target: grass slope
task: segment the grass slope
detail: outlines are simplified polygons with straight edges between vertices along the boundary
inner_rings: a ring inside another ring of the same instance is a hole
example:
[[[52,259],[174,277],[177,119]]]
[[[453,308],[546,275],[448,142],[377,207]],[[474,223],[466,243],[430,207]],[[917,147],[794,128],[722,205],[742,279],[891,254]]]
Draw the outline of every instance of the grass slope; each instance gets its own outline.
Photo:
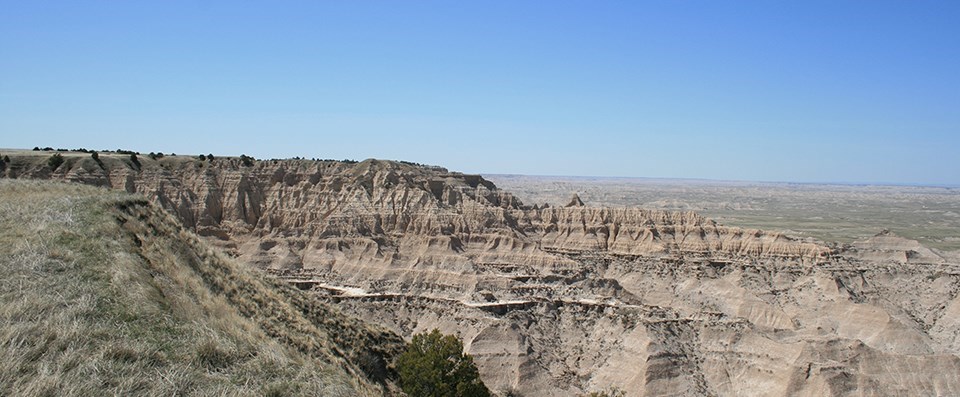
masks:
[[[34,181],[0,180],[0,395],[310,395],[341,396],[390,394],[391,376],[386,364],[403,347],[401,338],[344,315],[290,287],[243,268],[204,244],[196,235],[182,229],[172,217],[140,197],[81,185]]]

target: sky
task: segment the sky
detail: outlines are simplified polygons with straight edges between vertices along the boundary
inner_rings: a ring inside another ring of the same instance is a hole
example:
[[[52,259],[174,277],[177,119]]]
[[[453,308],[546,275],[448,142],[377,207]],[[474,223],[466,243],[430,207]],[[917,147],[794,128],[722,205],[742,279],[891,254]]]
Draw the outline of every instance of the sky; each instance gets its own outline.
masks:
[[[254,156],[260,158],[398,159],[438,165],[468,173],[646,177],[768,181],[960,185],[960,1],[408,1],[0,1],[0,147],[29,148],[41,146]]]

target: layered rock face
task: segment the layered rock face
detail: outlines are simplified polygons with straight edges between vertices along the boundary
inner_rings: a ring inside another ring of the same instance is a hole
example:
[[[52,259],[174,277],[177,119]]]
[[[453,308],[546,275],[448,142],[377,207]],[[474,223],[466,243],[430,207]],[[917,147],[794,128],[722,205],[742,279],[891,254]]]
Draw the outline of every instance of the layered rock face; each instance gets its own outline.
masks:
[[[54,170],[19,157],[3,171],[9,177],[39,177],[76,181],[144,193],[246,263],[280,275],[330,301],[406,335],[435,328],[459,335],[475,358],[485,381],[493,390],[528,396],[562,396],[618,388],[633,396],[682,395],[960,395],[960,268],[915,243],[886,234],[845,248],[775,233],[726,227],[692,212],[590,207],[577,198],[564,208],[528,206],[479,176],[454,173],[440,168],[373,160],[356,163],[299,160],[261,161],[247,168],[236,158],[202,162],[178,157],[132,163],[123,157],[100,156],[102,165],[80,155]]]

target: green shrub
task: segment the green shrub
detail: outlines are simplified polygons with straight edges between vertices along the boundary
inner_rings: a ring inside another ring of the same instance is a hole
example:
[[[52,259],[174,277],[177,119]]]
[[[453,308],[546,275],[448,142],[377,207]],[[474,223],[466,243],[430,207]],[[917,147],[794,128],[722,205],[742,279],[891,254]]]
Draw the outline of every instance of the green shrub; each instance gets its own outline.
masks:
[[[397,369],[403,391],[412,397],[490,397],[490,392],[479,378],[479,374],[471,356],[463,353],[463,344],[454,336],[442,334],[435,328],[432,332],[415,335],[405,351],[397,359]]]
[[[91,154],[92,159],[96,162],[101,169],[106,170],[106,168],[99,155],[98,152],[94,151]]]
[[[254,165],[255,159],[254,157],[248,156],[244,154],[241,154],[240,159],[243,166],[247,167],[251,167]]]
[[[130,161],[139,169],[141,166],[141,164],[136,154],[135,153],[131,153],[133,154],[130,154]]]
[[[49,158],[48,159],[47,163],[51,170],[56,170],[59,166],[63,164],[64,160],[61,154],[59,153],[55,153]]]

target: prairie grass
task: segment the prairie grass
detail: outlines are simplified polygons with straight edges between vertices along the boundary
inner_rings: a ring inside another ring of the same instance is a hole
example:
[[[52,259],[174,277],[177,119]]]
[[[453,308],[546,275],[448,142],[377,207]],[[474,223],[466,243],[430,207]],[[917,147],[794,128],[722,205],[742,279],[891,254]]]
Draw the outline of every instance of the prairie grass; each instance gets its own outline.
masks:
[[[206,245],[167,214],[138,196],[76,184],[0,179],[0,395],[76,396],[103,395],[273,395],[316,395],[331,396],[384,395],[391,375],[385,364],[403,345],[398,337],[351,318],[279,282],[238,265]]]

